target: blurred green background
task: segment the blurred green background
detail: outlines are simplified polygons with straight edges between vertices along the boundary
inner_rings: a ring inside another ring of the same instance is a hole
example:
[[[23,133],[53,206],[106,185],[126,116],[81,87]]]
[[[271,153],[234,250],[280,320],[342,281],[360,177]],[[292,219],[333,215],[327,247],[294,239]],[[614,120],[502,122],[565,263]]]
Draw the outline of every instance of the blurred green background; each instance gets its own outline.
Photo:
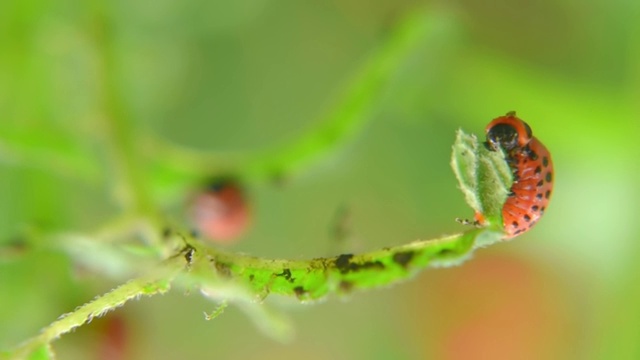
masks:
[[[104,344],[121,342],[125,359],[217,358],[222,359],[433,359],[640,359],[640,262],[640,228],[637,222],[640,143],[640,3],[631,1],[394,1],[269,2],[260,0],[225,2],[187,1],[74,1],[10,0],[0,2],[0,242],[9,248],[29,227],[45,233],[61,231],[91,232],[120,214],[126,201],[118,190],[118,169],[114,170],[102,142],[106,117],[119,119],[132,144],[123,153],[145,177],[152,200],[177,219],[192,180],[234,167],[234,153],[252,157],[294,142],[322,126],[344,89],[407,16],[418,17],[423,29],[381,87],[360,123],[340,143],[277,183],[257,177],[246,178],[255,222],[246,236],[231,249],[266,257],[307,258],[330,255],[338,251],[364,251],[462,230],[453,218],[471,216],[447,163],[457,127],[481,135],[490,119],[515,109],[553,153],[556,168],[555,193],[544,219],[533,230],[515,240],[475,252],[474,258],[457,268],[432,269],[401,285],[308,306],[268,298],[268,305],[284,308],[295,324],[298,336],[291,344],[279,344],[261,334],[240,310],[232,307],[211,323],[201,315],[215,306],[194,292],[186,296],[182,290],[133,302],[53,343],[60,359],[110,358]],[[80,269],[62,252],[28,249],[0,258],[0,348],[13,346],[65,313],[124,280]],[[181,162],[153,149],[152,142],[208,154],[225,166],[179,172]],[[337,246],[330,230],[340,207],[349,210],[349,239]]]

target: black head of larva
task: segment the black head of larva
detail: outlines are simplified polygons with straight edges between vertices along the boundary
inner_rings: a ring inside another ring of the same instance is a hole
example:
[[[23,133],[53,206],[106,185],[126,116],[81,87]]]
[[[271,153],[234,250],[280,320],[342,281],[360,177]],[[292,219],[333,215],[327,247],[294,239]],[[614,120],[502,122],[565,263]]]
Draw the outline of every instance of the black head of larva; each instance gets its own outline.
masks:
[[[490,129],[487,133],[487,140],[485,144],[489,149],[495,151],[501,148],[508,152],[509,151],[517,147],[518,147],[518,133],[514,127],[508,124],[497,124]]]
[[[530,141],[532,137],[532,131],[528,124],[515,116],[515,113],[510,112],[505,116],[494,119],[487,127],[486,133],[487,135],[487,140],[484,145],[489,149],[495,151],[501,148],[508,152],[517,148],[524,148]]]

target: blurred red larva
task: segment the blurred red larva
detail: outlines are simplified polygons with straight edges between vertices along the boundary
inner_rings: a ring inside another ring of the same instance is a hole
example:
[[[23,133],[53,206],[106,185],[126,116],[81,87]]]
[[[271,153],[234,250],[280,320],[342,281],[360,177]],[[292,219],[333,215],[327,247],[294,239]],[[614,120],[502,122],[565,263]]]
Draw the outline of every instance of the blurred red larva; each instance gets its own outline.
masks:
[[[101,320],[103,324],[101,331],[99,346],[97,347],[98,353],[98,359],[103,360],[122,360],[128,358],[129,338],[129,328],[125,317],[120,314],[112,314]]]
[[[227,178],[221,178],[215,180],[201,192],[195,195],[191,201],[190,208],[190,217],[199,234],[206,238],[218,243],[234,243],[247,229],[250,222],[250,212],[243,189],[237,181]]]

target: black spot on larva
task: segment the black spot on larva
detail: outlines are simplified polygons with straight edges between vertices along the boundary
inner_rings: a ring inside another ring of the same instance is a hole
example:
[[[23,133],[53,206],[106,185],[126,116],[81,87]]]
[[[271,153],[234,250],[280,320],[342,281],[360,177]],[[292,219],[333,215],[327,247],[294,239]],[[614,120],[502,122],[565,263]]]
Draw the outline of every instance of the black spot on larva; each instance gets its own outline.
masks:
[[[548,172],[545,177],[545,179],[547,182],[551,182],[552,180],[552,173],[550,172]]]
[[[545,193],[545,198],[548,199],[550,198],[550,190],[547,190]]]
[[[350,292],[353,288],[353,283],[349,281],[344,280],[340,282],[339,287],[342,292]]]
[[[541,193],[537,193],[536,196],[537,199],[541,200],[543,198],[543,194]]]
[[[525,221],[529,222],[531,221],[531,217],[529,215],[525,214],[523,217]]]
[[[540,166],[538,166],[536,167],[534,172],[537,174],[540,174],[542,170]]]
[[[542,187],[544,184],[544,180],[540,180],[536,185],[538,187]]]
[[[518,234],[522,233],[523,230],[522,229],[518,229],[518,230],[514,232],[514,235],[518,235]]]
[[[549,165],[549,161],[548,157],[544,156],[542,162],[543,166],[546,167]]]
[[[517,221],[513,221],[512,224],[513,227],[516,228],[520,225],[518,223]]]
[[[531,221],[533,222],[529,223],[528,227],[529,229],[533,227],[536,223],[536,221]]]
[[[297,297],[301,297],[302,296],[307,292],[304,288],[305,287],[299,286],[295,286],[293,290]]]
[[[282,273],[276,274],[276,276],[283,276],[287,281],[291,282],[295,281],[295,278],[292,278],[291,272],[289,268],[285,268]]]
[[[350,263],[350,261],[353,257],[353,254],[341,254],[343,255],[339,255],[335,261],[335,264],[338,269],[342,272],[343,271],[348,271]]]
[[[536,152],[532,151],[530,151],[529,156],[530,159],[535,161],[536,160],[538,159],[538,156]]]
[[[539,206],[537,205],[533,205],[531,208],[532,212],[533,210],[534,212],[539,210]]]
[[[406,251],[404,252],[400,252],[393,255],[393,261],[403,267],[406,267],[412,259],[414,255],[415,255],[413,251]]]

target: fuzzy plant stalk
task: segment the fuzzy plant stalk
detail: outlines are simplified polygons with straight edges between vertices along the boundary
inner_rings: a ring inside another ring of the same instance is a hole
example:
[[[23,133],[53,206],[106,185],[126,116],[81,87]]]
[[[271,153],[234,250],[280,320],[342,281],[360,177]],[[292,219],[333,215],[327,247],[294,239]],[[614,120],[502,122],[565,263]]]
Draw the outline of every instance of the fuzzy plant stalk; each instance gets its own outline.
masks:
[[[358,290],[366,290],[402,282],[425,268],[456,265],[469,258],[475,249],[500,241],[504,236],[501,211],[511,184],[511,173],[502,153],[489,151],[479,144],[476,137],[459,130],[453,148],[451,164],[465,198],[473,210],[484,215],[486,222],[483,228],[470,228],[462,233],[426,240],[421,240],[360,254],[342,254],[332,257],[301,260],[269,259],[222,251],[204,244],[197,239],[180,231],[168,232],[164,235],[178,247],[173,255],[146,274],[126,283],[61,317],[42,330],[40,334],[26,341],[13,351],[4,353],[4,358],[21,359],[52,359],[51,343],[61,336],[132,299],[164,293],[174,284],[191,289],[196,288],[204,295],[223,304],[208,317],[216,317],[227,304],[235,304],[242,308],[264,332],[282,341],[292,337],[291,325],[283,318],[272,312],[261,302],[271,294],[291,297],[307,303],[324,298],[331,294],[345,295]]]

